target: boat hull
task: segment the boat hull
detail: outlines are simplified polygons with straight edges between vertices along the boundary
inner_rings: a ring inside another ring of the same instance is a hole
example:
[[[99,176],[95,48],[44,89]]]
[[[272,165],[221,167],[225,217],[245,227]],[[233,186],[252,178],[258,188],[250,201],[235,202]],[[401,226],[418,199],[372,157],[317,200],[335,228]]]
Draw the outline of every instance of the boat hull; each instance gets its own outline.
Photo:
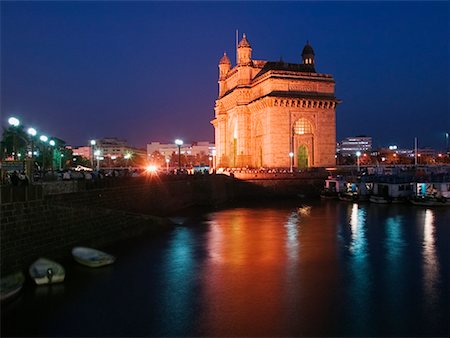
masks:
[[[116,259],[115,257],[111,255],[101,251],[95,249],[83,247],[76,247],[72,249],[72,255],[74,258],[74,260],[83,265],[94,268],[106,266],[114,263]]]
[[[37,285],[54,284],[63,282],[65,278],[65,271],[62,265],[58,263],[48,259],[44,258],[40,258],[32,264],[29,269],[29,273],[31,277]]]
[[[435,207],[433,206],[450,206],[450,202],[448,199],[428,198],[414,198],[410,200],[410,201],[413,205]]]
[[[379,196],[370,196],[369,200],[371,201],[369,202],[380,204],[387,204],[391,203],[391,201],[383,197]]]
[[[23,286],[25,279],[25,277],[22,272],[14,274],[1,278],[0,285],[0,302],[4,302],[12,298],[19,293]]]

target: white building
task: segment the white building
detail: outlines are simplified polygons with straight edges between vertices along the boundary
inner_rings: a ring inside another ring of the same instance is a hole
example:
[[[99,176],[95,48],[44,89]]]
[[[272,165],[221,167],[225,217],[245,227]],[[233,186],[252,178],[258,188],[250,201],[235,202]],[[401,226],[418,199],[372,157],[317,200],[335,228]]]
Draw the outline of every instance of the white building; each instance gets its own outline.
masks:
[[[182,145],[180,149],[181,154],[196,156],[199,155],[208,155],[212,156],[214,152],[215,148],[214,144],[207,141],[200,141],[198,142],[194,142],[191,144],[187,143]],[[173,153],[178,154],[178,146],[173,143],[164,144],[159,142],[152,142],[149,144],[147,144],[147,156],[149,159],[154,152],[158,152],[162,155],[167,158],[171,157]]]
[[[343,140],[337,144],[337,153],[344,155],[355,155],[359,151],[362,153],[369,152],[372,148],[372,137],[362,136],[358,136],[356,137],[348,137]]]

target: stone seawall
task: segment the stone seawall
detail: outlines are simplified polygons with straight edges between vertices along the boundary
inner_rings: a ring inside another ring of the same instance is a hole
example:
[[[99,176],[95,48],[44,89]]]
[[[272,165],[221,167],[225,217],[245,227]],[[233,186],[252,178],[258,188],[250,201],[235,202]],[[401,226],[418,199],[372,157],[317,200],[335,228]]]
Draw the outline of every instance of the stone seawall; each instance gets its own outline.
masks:
[[[170,215],[181,209],[196,206],[215,206],[239,199],[272,198],[285,195],[287,190],[292,195],[312,192],[315,185],[307,180],[285,181],[261,180],[256,184],[249,181],[242,181],[221,175],[214,175],[162,181],[158,179],[135,178],[128,180],[107,180],[96,182],[54,182],[54,186],[42,187],[37,186],[21,187],[1,187],[1,253],[0,266],[2,275],[26,268],[31,263],[40,256],[56,259],[62,259],[69,256],[71,248],[76,245],[100,247],[145,233],[158,232],[172,228],[164,217]]]
[[[38,257],[43,256],[55,259],[61,259],[70,255],[71,247],[79,245],[100,247],[111,244],[119,240],[130,238],[144,233],[161,231],[171,227],[163,219],[147,215],[136,214],[119,210],[81,206],[74,207],[55,204],[50,200],[43,199],[34,201],[10,203],[1,205],[1,273],[5,274],[19,270],[24,269]]]

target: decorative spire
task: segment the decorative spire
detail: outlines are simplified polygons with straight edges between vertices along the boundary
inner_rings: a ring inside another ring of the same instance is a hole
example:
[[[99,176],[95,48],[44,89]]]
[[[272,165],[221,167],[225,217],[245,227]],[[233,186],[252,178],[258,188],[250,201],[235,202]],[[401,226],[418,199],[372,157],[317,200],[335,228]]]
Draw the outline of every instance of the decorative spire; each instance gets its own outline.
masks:
[[[219,64],[231,64],[231,62],[226,53],[225,51],[224,54],[221,59],[220,58]]]
[[[244,47],[251,48],[251,47],[246,37],[246,35],[244,32],[243,37],[239,43],[238,48]]]

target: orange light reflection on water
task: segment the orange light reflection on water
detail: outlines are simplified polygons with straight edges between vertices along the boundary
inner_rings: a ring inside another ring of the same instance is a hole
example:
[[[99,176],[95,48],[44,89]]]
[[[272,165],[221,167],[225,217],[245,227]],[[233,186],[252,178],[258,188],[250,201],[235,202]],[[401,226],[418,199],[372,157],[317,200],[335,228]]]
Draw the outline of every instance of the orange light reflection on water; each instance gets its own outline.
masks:
[[[301,216],[289,210],[281,214],[279,210],[263,209],[234,209],[215,213],[207,236],[209,259],[205,267],[206,271],[202,299],[208,300],[207,307],[204,312],[206,317],[201,320],[205,327],[205,331],[218,335],[231,335],[237,330],[243,335],[266,336],[284,332],[292,334],[292,326],[297,326],[298,320],[305,320],[305,333],[309,333],[308,326],[313,325],[316,333],[318,326],[307,322],[310,316],[318,318],[317,314],[327,310],[332,297],[332,285],[337,275],[334,269],[325,270],[320,267],[335,259],[335,228],[330,226],[324,234],[323,227],[314,226],[318,222],[324,222],[325,218],[320,215]],[[307,294],[301,290],[309,290]]]

